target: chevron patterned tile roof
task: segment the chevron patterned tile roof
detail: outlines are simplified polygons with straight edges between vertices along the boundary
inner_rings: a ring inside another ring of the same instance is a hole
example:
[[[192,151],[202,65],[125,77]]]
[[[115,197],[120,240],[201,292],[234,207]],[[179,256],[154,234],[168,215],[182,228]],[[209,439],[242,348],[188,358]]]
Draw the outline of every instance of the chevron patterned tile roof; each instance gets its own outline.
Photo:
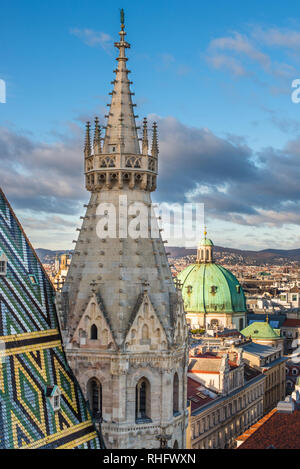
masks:
[[[53,287],[35,252],[1,189],[0,190],[0,449],[54,449],[58,448],[101,449],[100,441],[81,390],[66,360],[63,348],[55,305]]]

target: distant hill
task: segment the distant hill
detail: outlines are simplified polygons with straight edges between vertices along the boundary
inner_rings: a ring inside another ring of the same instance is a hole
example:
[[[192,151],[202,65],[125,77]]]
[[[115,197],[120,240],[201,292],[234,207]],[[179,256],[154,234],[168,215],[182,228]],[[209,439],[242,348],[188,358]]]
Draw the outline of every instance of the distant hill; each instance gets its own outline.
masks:
[[[300,262],[300,249],[286,250],[269,249],[261,251],[240,250],[238,249],[215,246],[214,249],[215,258],[218,259],[225,257],[228,262],[232,261],[232,263],[240,262],[248,264],[253,264],[262,265],[266,263],[269,264],[281,264],[293,261]],[[197,251],[196,249],[189,249],[174,247],[168,247],[167,249],[172,257],[182,257],[196,255]]]
[[[284,264],[293,261],[300,262],[300,249],[288,250],[283,250],[269,249],[261,251],[254,251],[242,250],[217,246],[215,246],[214,249],[215,259],[223,259],[226,263],[231,264],[244,263],[250,265],[279,264]],[[54,262],[56,255],[60,255],[64,253],[71,253],[74,251],[68,250],[67,251],[61,250],[53,250],[38,248],[36,251],[40,259],[44,263],[49,263]],[[197,251],[196,249],[188,249],[180,247],[167,247],[167,250],[171,257],[176,257],[176,258],[196,255]]]

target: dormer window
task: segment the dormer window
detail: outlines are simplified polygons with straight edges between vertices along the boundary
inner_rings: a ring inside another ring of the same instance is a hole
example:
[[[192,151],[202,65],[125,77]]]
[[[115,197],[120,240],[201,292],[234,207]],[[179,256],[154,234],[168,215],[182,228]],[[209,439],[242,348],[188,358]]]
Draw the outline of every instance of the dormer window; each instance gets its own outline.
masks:
[[[60,388],[56,385],[52,386],[49,386],[48,385],[46,394],[49,399],[51,406],[54,412],[56,412],[60,410],[61,406],[61,392]]]
[[[30,281],[32,285],[37,285],[38,283],[36,278],[35,275],[30,274],[29,277]]]
[[[0,275],[6,275],[6,262],[4,261],[0,261]]]
[[[60,408],[60,397],[61,396],[57,395],[55,396],[54,397],[54,409],[57,410]]]
[[[237,293],[240,294],[241,293],[241,289],[240,285],[237,285],[236,288]]]
[[[215,293],[216,295],[217,290],[217,286],[211,286],[210,291],[210,293],[214,295]]]
[[[2,252],[2,254],[0,250],[0,276],[6,276],[7,272],[7,259],[6,255]]]

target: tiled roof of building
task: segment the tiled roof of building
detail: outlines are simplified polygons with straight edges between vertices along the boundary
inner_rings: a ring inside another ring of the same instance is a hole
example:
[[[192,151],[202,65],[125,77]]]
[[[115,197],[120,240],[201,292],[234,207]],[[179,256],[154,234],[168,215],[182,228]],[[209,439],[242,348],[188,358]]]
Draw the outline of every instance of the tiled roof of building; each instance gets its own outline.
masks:
[[[208,352],[207,353],[203,353],[196,356],[190,358],[189,366],[188,371],[190,373],[204,373],[219,374],[222,362],[222,355],[213,354]],[[233,359],[229,359],[228,362],[230,369],[234,369],[238,367],[237,363]]]
[[[53,288],[36,254],[1,189],[0,190],[0,250],[7,258],[7,270],[5,275],[0,275],[0,341],[2,357],[0,364],[0,449],[37,448],[42,449],[69,448],[86,449],[91,448],[100,449],[100,443],[82,392],[66,360],[63,348],[55,306]],[[60,403],[56,412],[52,406],[50,389],[58,386],[60,393]]]
[[[260,371],[246,364],[244,364],[244,377],[246,382],[247,382],[258,376],[262,374]]]
[[[206,372],[214,374],[215,373],[219,373],[222,360],[220,357],[206,357],[200,358],[196,357],[191,359],[189,365],[188,372],[191,373],[197,373]]]
[[[292,413],[282,413],[274,409],[270,413],[249,429],[242,435],[236,439],[238,443],[242,443],[238,449],[267,449],[271,448],[276,449],[300,449],[300,411],[296,410]]]
[[[296,319],[288,319],[284,322],[283,327],[300,327],[300,320]]]
[[[280,339],[280,335],[277,330],[273,329],[268,322],[263,323],[261,322],[254,322],[245,329],[241,331],[241,334],[245,336],[246,337],[250,337],[254,339]]]
[[[197,381],[189,377],[188,378],[187,396],[191,403],[191,411],[193,412],[203,406],[215,400],[213,398],[211,393],[209,393],[207,389]]]
[[[281,350],[281,348],[276,348],[269,346],[259,344],[252,342],[244,345],[242,344],[241,346],[245,352],[246,352],[253,355],[265,358]]]

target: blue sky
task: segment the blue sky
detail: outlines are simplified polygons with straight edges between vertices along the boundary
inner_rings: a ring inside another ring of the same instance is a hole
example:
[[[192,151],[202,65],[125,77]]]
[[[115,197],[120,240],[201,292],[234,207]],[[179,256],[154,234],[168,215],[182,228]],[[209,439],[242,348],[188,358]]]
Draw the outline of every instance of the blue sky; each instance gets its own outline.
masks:
[[[7,82],[7,103],[0,106],[0,182],[36,247],[70,248],[87,196],[83,189],[81,150],[83,122],[97,114],[103,116],[106,111],[116,55],[113,44],[119,30],[119,8],[125,8],[127,37],[132,46],[128,55],[139,117],[156,115],[161,131],[161,176],[155,199],[181,202],[189,200],[205,202],[207,223],[212,237],[217,244],[235,247],[262,249],[270,247],[296,248],[300,246],[299,224],[300,220],[300,104],[291,103],[292,81],[300,77],[300,6],[289,0],[243,2],[232,0],[217,0],[211,3],[195,1],[124,1],[120,4],[111,2],[67,0],[48,2],[21,0],[2,5],[0,36],[0,78]]]

